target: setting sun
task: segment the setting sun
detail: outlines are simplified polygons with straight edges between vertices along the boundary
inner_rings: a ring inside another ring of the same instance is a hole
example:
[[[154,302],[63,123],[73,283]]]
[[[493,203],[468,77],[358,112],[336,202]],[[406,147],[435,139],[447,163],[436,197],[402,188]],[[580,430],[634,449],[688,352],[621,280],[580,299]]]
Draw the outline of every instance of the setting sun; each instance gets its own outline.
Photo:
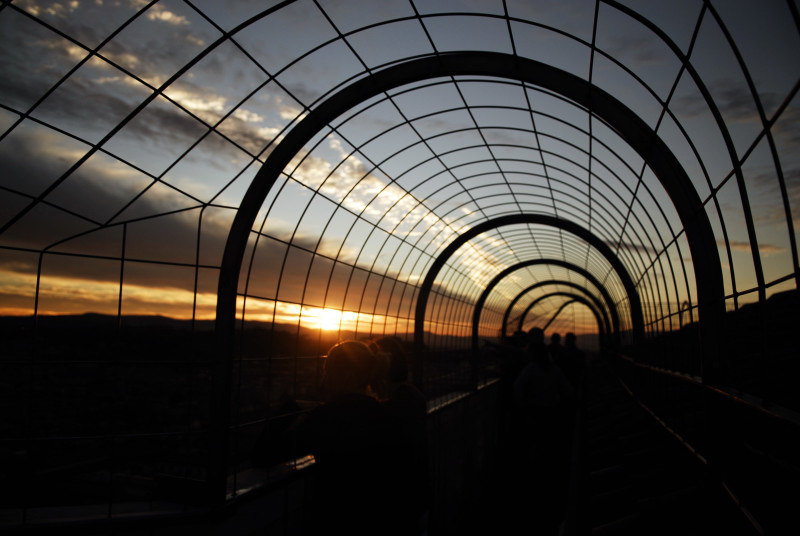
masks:
[[[342,319],[342,311],[326,308],[319,310],[317,320],[318,318],[319,329],[330,331],[337,330],[340,328]]]

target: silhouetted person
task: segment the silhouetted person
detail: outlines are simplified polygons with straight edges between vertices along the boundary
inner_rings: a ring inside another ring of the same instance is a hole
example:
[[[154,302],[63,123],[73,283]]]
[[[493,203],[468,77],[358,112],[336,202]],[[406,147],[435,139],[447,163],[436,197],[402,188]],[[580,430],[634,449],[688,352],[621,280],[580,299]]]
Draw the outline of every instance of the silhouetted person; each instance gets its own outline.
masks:
[[[403,528],[403,534],[417,534],[425,523],[424,518],[431,504],[431,492],[429,478],[427,440],[427,400],[421,391],[408,380],[408,360],[401,341],[395,337],[381,337],[372,342],[372,346],[389,358],[384,387],[385,397],[382,402],[391,415],[397,419],[405,455],[396,462],[405,466],[402,470],[405,477],[402,481],[397,482],[398,490],[403,496],[399,499],[403,510],[409,514],[396,520]]]
[[[313,410],[298,429],[298,440],[301,449],[306,449],[315,456],[316,487],[311,521],[310,534],[367,534],[390,533],[390,520],[397,512],[395,484],[399,479],[397,460],[402,458],[396,423],[382,404],[375,398],[367,394],[370,381],[375,375],[376,356],[363,342],[346,341],[331,348],[325,361],[324,387],[328,395],[328,401]]]
[[[562,353],[561,366],[564,373],[567,378],[576,389],[580,384],[585,366],[585,355],[583,351],[578,348],[575,334],[570,332],[566,334],[564,348]]]
[[[518,420],[518,409],[514,399],[514,391],[513,386],[520,373],[529,360],[529,355],[527,349],[528,336],[523,330],[517,330],[499,347],[498,369],[501,391],[500,411],[501,433],[501,447],[509,449],[507,457],[513,457],[512,451],[517,441],[516,436],[519,431]]]
[[[523,369],[514,385],[515,399],[521,412],[521,424],[525,431],[522,440],[523,447],[529,449],[524,458],[530,459],[528,478],[533,485],[534,501],[541,509],[536,515],[552,529],[561,519],[567,488],[567,467],[570,451],[570,432],[573,421],[572,414],[574,391],[559,367],[555,365],[544,342],[544,335],[541,329],[533,328],[529,333],[528,349],[531,361]]]
[[[559,333],[552,333],[550,343],[548,346],[548,350],[554,363],[559,364],[562,357],[562,353],[563,349],[561,345],[561,338]]]
[[[550,420],[550,416],[556,414],[565,403],[570,401],[573,395],[572,389],[563,374],[560,368],[555,365],[548,348],[544,343],[543,332],[538,328],[534,328],[529,331],[528,352],[530,361],[523,368],[514,384],[514,395],[517,405],[525,411],[527,416],[537,422],[544,424]]]

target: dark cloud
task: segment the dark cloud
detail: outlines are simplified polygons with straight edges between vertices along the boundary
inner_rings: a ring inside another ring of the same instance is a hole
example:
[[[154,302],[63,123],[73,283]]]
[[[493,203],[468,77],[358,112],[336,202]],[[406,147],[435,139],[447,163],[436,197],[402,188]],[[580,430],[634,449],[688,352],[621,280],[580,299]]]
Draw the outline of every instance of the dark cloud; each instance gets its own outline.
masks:
[[[654,37],[638,36],[616,32],[611,34],[610,41],[610,47],[605,51],[613,57],[621,58],[628,57],[637,64],[661,63],[664,57],[663,53],[655,48],[657,43]]]
[[[750,242],[738,241],[732,241],[729,243],[731,251],[736,251],[748,253],[752,252],[752,248]],[[781,253],[785,251],[785,249],[774,245],[761,243],[763,244],[759,244],[759,252],[763,255],[767,255],[777,253]],[[720,246],[724,246],[724,242],[719,242]]]
[[[760,123],[760,119],[752,93],[744,83],[731,80],[722,80],[716,82],[708,87],[715,105],[725,117],[727,121]],[[683,114],[690,117],[696,117],[708,112],[708,106],[705,99],[700,92],[694,92],[690,94],[685,94],[674,100],[673,108],[678,110]],[[765,108],[770,109],[780,102],[780,98],[772,93],[763,93],[760,97]]]
[[[800,122],[800,105],[788,106],[783,112],[772,128],[773,134],[783,142],[786,146],[794,148],[795,158],[800,146],[800,128],[797,127]]]
[[[3,187],[31,196],[39,195],[65,172],[72,165],[89,150],[88,146],[72,140],[42,126],[27,122],[20,125],[0,142],[0,159],[3,163]]]
[[[98,141],[110,131],[150,95],[150,91],[100,59],[94,59],[83,66],[34,111],[33,116],[46,122],[65,129],[92,142]]]
[[[619,243],[606,241],[606,245],[608,245],[612,250],[616,250],[618,246],[629,250],[636,251],[643,254],[648,258],[651,258],[657,255],[657,251],[654,247],[641,244],[637,244],[627,241],[623,241]]]

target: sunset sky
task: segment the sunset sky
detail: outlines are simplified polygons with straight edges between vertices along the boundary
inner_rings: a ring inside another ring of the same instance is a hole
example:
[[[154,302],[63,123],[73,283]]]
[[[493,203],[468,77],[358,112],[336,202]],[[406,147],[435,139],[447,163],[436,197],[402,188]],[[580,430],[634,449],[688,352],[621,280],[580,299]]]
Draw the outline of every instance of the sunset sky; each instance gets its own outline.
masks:
[[[79,0],[55,2],[29,0],[2,4],[0,17],[0,315],[104,313],[214,319],[221,256],[233,217],[258,169],[287,133],[321,102],[356,79],[408,58],[464,50],[485,50],[531,58],[579,76],[616,97],[655,130],[682,163],[705,206],[717,239],[729,307],[758,299],[750,290],[768,285],[767,294],[796,287],[796,240],[800,219],[800,106],[796,95],[800,78],[798,21],[785,2],[713,2],[710,10],[700,0],[663,1],[333,1],[260,2]],[[681,302],[697,303],[692,261],[679,217],[659,179],[614,129],[580,106],[552,92],[510,79],[457,75],[400,86],[366,101],[329,124],[297,155],[270,192],[254,228],[240,278],[240,311],[247,319],[301,324],[312,328],[404,333],[412,329],[416,292],[432,261],[455,237],[482,221],[513,213],[545,214],[577,222],[613,248],[640,289],[647,323],[676,327]],[[618,276],[594,247],[570,233],[544,225],[520,224],[486,232],[459,250],[438,278],[428,316],[434,331],[468,332],[472,303],[499,271],[532,258],[561,259],[591,271],[625,312],[627,299]],[[573,281],[600,295],[585,278],[566,269],[545,265],[520,269],[497,286],[486,304],[486,334],[494,333],[509,302],[536,281]],[[565,307],[552,329],[596,330],[590,309],[576,303]],[[528,316],[530,322],[547,322],[568,298],[548,299]],[[557,283],[518,303],[516,317],[539,294],[564,290]],[[626,12],[627,5],[656,27],[657,32]],[[764,272],[760,282],[753,251]]]

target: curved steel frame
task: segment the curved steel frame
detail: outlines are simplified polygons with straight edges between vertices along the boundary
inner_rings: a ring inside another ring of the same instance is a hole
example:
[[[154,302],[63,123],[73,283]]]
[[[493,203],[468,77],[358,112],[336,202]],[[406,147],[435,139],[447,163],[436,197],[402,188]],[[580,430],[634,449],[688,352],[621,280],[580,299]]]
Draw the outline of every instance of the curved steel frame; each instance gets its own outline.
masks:
[[[381,92],[412,82],[447,75],[480,75],[519,80],[550,89],[584,106],[616,128],[621,137],[647,162],[661,182],[674,204],[685,230],[694,263],[698,292],[698,306],[703,316],[708,346],[706,355],[716,356],[717,335],[724,313],[724,296],[721,268],[714,235],[701,201],[688,176],[677,159],[646,123],[614,97],[581,78],[543,63],[507,54],[483,52],[456,52],[416,59],[390,67],[359,80],[330,97],[307,115],[271,153],[246,192],[232,225],[223,256],[219,280],[216,328],[221,340],[221,350],[227,353],[232,346],[235,321],[236,293],[240,268],[250,230],[263,201],[280,173],[302,147],[331,120],[357,104]],[[416,329],[425,318],[415,317],[415,339],[422,334]],[[427,300],[429,290],[421,289],[418,302]]]
[[[424,352],[424,322],[428,299],[437,275],[452,255],[466,243],[484,232],[499,227],[516,224],[538,224],[556,227],[580,237],[594,247],[604,256],[618,276],[625,289],[629,302],[634,342],[640,342],[644,335],[644,324],[642,306],[635,284],[620,260],[602,240],[576,223],[547,215],[535,214],[515,214],[486,221],[471,228],[451,242],[436,258],[422,283],[416,305],[414,342],[415,346],[414,359],[412,366],[412,376],[415,382],[421,382],[423,371],[422,357]],[[475,319],[480,317],[480,310],[492,289],[506,274],[501,271],[486,288],[477,301],[473,314],[473,335],[472,340],[473,348],[477,348],[477,323]],[[540,259],[527,262],[537,263]]]
[[[597,309],[602,314],[603,320],[602,326],[607,334],[619,333],[619,321],[616,309],[613,303],[609,304],[611,321],[602,301],[584,287],[573,282],[564,280],[547,280],[538,282],[526,288],[516,296],[512,300],[504,313],[501,328],[501,338],[507,337],[507,330],[508,322],[511,312],[516,304],[527,294],[535,289],[547,286],[554,285],[566,286],[585,293],[586,297],[593,302]]]
[[[545,300],[555,297],[568,297],[572,299],[564,303],[559,309],[558,313],[564,305],[575,301],[579,301],[593,310],[593,306],[584,297],[574,292],[560,291],[554,291],[537,297],[528,305],[522,315],[520,316],[518,326],[519,330],[522,330],[527,316],[534,307]],[[540,329],[544,330],[547,328],[543,327]],[[548,326],[552,320],[552,319],[548,322]]]
[[[519,327],[521,331],[526,316],[535,305],[547,299],[554,297],[569,297],[571,299],[564,303],[550,320],[547,325],[551,323],[565,307],[571,303],[576,302],[583,304],[592,311],[598,324],[598,328],[602,328],[601,316],[591,302],[581,295],[571,292],[563,292],[559,291],[543,295],[534,300],[526,309],[520,318]],[[598,330],[601,348],[604,346],[606,334],[603,329]],[[547,326],[545,326],[541,329],[545,330]]]
[[[228,412],[235,332],[236,299],[240,270],[250,232],[263,202],[281,172],[302,147],[333,119],[359,103],[382,92],[409,83],[441,76],[476,75],[518,80],[551,90],[583,106],[615,128],[618,133],[647,163],[661,182],[673,202],[686,233],[697,278],[698,302],[704,326],[703,349],[706,364],[716,365],[719,333],[725,312],[723,279],[714,233],[699,197],[684,169],[666,145],[645,122],[616,98],[582,78],[544,63],[508,54],[489,52],[454,52],[422,57],[388,67],[358,80],[333,95],[307,114],[272,152],[251,183],[236,214],[225,246],[220,269],[215,329],[218,343],[218,372],[217,404],[220,408],[215,419],[215,432],[227,436],[230,416]],[[219,489],[224,489],[225,464],[221,462],[212,480],[219,480]],[[421,290],[418,303],[427,301],[429,288]],[[424,325],[424,318],[416,317],[415,330]],[[215,454],[225,460],[225,446]],[[423,337],[420,329],[415,335],[415,342]]]
[[[616,321],[614,334],[615,338],[615,343],[618,347],[619,341],[619,326],[618,315],[616,309],[616,305],[608,292],[598,280],[588,271],[574,264],[558,259],[534,259],[510,266],[496,275],[487,285],[477,301],[473,311],[472,324],[472,349],[478,348],[478,329],[481,313],[486,300],[496,285],[505,278],[514,272],[527,267],[539,265],[551,265],[558,266],[577,273],[589,280],[601,293],[609,308],[613,311],[612,314]],[[643,326],[640,325],[638,329],[643,330]],[[634,324],[634,330],[638,328]]]

